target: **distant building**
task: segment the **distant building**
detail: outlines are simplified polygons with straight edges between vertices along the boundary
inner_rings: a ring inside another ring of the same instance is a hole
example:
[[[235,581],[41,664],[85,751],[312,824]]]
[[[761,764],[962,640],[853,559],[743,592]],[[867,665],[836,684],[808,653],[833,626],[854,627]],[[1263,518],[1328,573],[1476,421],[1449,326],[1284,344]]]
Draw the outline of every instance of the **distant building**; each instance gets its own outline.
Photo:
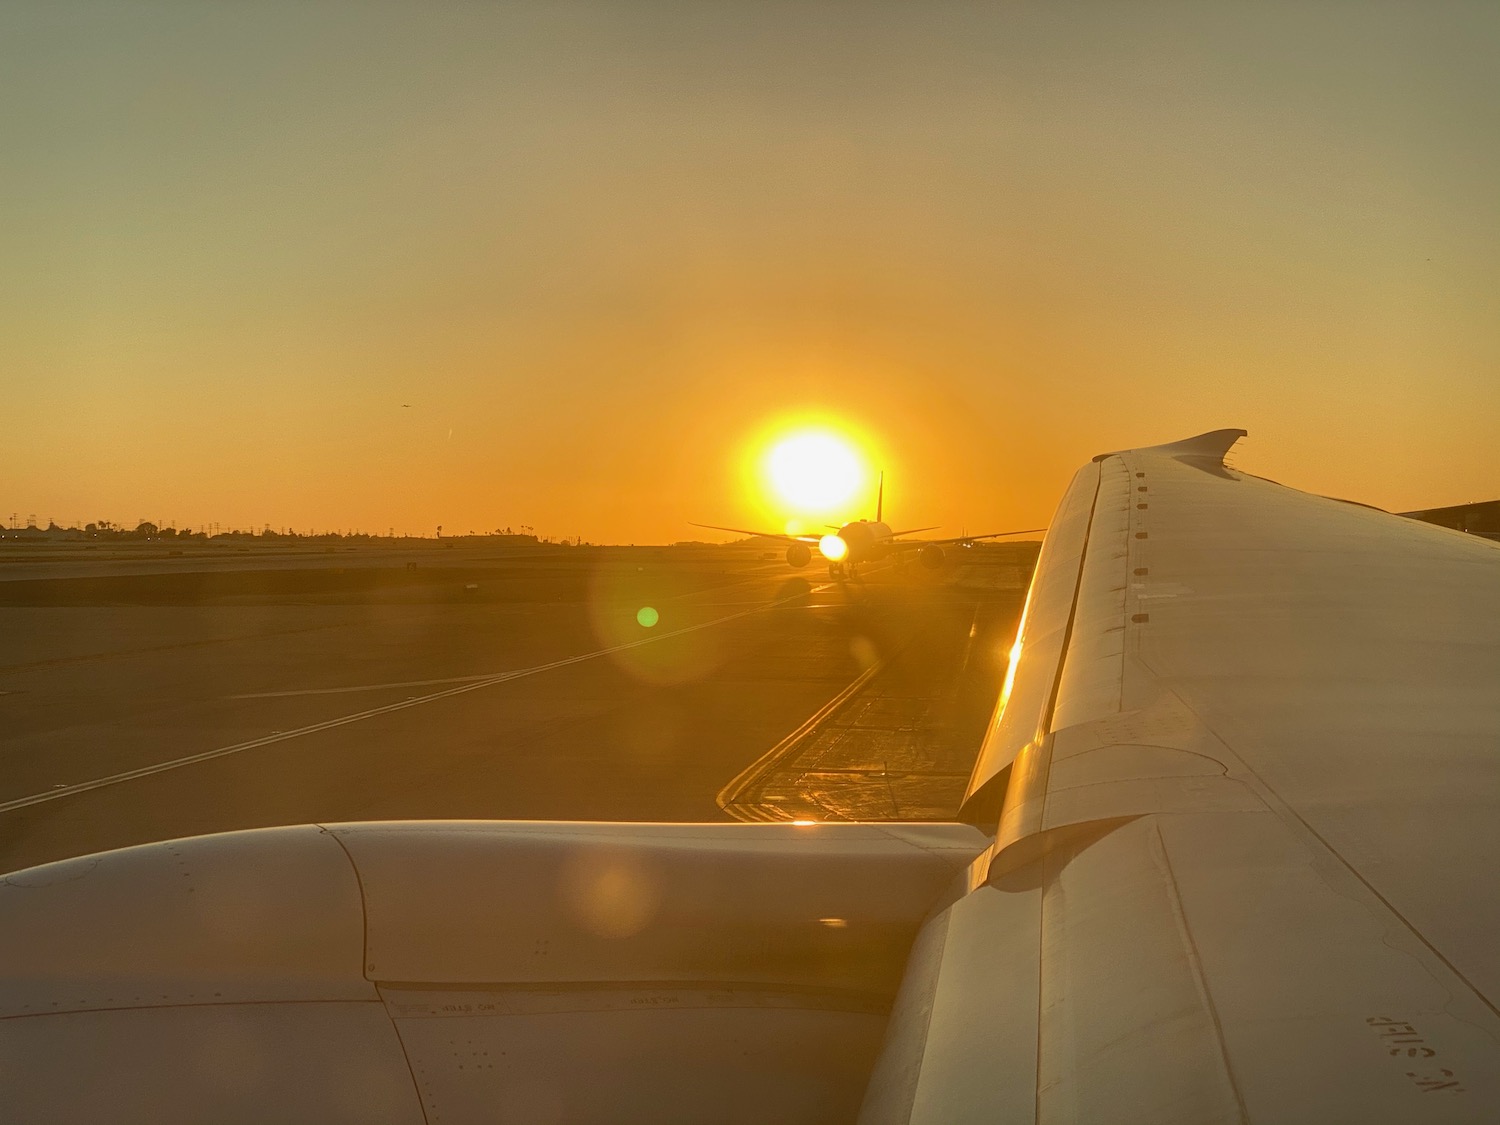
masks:
[[[1459,505],[1400,513],[1406,517],[1490,538],[1500,539],[1500,499]]]

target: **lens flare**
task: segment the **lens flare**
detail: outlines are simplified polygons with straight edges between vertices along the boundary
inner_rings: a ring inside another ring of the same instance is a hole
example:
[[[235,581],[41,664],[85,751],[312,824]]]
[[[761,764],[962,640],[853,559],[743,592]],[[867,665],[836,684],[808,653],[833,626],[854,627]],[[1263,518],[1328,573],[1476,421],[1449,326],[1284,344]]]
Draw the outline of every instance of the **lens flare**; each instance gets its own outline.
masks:
[[[828,560],[834,562],[842,561],[848,554],[848,544],[842,537],[833,534],[823,536],[819,541],[818,547],[821,554]]]
[[[658,624],[659,620],[659,613],[654,607],[648,606],[643,606],[636,612],[636,619],[639,625],[646,628],[651,628]]]

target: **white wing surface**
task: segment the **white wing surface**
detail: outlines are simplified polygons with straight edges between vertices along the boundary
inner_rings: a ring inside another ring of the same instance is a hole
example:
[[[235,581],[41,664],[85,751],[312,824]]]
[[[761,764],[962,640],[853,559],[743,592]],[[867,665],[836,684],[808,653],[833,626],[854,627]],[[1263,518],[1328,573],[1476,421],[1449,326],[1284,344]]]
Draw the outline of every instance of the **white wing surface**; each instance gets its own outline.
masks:
[[[1500,1116],[1500,550],[1495,544],[1226,470],[1221,460],[1241,431],[1221,431],[1172,445],[1104,455],[1078,472],[1060,508],[1038,565],[1002,706],[974,771],[970,802],[978,810],[1004,790],[998,840],[972,876],[973,891],[929,923],[918,940],[862,1118],[863,1122],[1307,1123],[1493,1122]]]

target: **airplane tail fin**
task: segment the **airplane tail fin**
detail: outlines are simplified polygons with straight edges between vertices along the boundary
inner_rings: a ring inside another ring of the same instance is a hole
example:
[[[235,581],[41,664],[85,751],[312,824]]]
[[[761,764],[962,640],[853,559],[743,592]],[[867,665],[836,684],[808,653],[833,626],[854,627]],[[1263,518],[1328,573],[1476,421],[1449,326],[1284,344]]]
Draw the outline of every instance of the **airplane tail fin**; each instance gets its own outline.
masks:
[[[884,474],[882,470],[879,480],[879,487],[877,497],[877,503],[876,522],[883,522],[883,488]]]

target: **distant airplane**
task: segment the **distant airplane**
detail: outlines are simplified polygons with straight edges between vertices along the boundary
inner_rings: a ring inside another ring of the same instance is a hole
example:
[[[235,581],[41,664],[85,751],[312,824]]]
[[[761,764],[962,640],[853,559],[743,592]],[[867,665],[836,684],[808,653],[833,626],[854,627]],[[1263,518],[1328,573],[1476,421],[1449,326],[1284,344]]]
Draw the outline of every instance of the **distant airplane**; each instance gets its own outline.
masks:
[[[1041,532],[1046,528],[1025,529],[927,540],[906,540],[900,537],[934,529],[934,525],[894,532],[883,520],[883,472],[880,478],[875,521],[863,519],[846,523],[824,536],[791,534],[695,523],[691,526],[779,540],[787,542],[786,561],[795,569],[811,563],[814,548],[827,560],[831,577],[853,576],[858,565],[879,560],[898,553],[915,550],[924,566],[935,568],[942,564],[945,546],[966,545],[978,540]]]

